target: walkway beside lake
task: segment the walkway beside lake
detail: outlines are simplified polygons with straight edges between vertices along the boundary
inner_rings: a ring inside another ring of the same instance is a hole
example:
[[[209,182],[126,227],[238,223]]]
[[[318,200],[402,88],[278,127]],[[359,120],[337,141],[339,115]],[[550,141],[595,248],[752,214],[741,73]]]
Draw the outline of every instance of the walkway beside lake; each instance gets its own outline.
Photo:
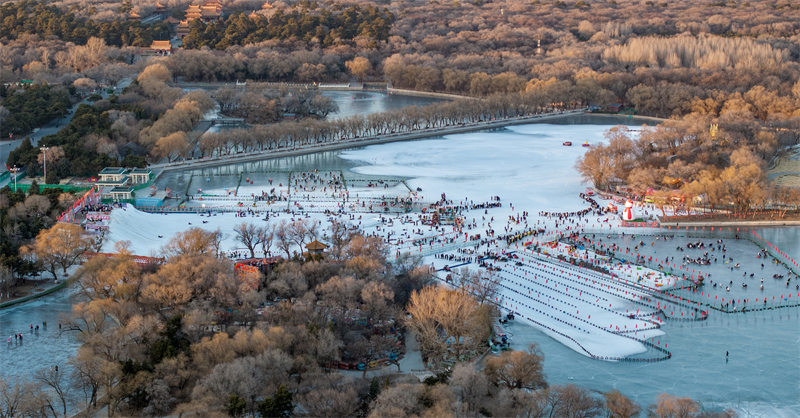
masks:
[[[404,141],[452,134],[465,133],[480,130],[500,128],[502,127],[571,117],[584,113],[584,109],[492,120],[439,128],[422,129],[406,133],[397,133],[350,139],[328,144],[317,144],[281,150],[270,150],[258,151],[179,162],[154,164],[149,167],[158,175],[164,171],[189,169],[223,165],[242,162],[268,159],[299,155],[386,143]]]

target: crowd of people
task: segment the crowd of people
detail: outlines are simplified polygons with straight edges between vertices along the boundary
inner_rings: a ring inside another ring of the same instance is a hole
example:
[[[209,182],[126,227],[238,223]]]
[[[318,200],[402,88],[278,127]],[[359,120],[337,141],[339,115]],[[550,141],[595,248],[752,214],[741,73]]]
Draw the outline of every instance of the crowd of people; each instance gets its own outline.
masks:
[[[114,202],[115,203],[85,205],[80,212],[85,215],[89,212],[98,212],[109,213],[112,209],[116,208],[120,208],[124,207],[124,203]]]
[[[549,219],[566,220],[567,218],[574,217],[582,218],[590,215],[601,216],[609,212],[608,208],[603,208],[592,198],[584,193],[580,193],[580,197],[590,205],[588,208],[579,211],[567,212],[550,212],[542,211],[538,214],[543,217],[547,217]]]

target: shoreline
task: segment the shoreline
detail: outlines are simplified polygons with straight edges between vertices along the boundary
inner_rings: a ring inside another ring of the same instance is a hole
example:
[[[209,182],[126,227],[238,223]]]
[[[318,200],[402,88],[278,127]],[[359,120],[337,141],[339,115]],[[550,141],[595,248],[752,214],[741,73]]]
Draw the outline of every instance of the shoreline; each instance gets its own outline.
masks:
[[[411,90],[394,88],[389,88],[387,92],[394,95],[398,95],[418,97],[423,97],[438,98],[454,100],[483,100],[479,97],[463,96],[449,93],[429,92]],[[320,88],[321,92],[327,90],[326,88]]]
[[[672,227],[684,226],[689,227],[716,227],[739,226],[754,226],[758,227],[765,226],[800,226],[800,220],[783,220],[781,221],[711,221],[667,222],[662,222],[658,223],[661,227],[665,226]]]
[[[154,164],[150,166],[151,170],[161,170],[156,176],[156,180],[162,172],[177,170],[225,165],[243,162],[263,160],[302,155],[326,151],[332,151],[372,145],[436,137],[445,135],[471,132],[542,121],[578,116],[587,114],[582,110],[554,114],[526,116],[517,118],[486,121],[467,125],[429,129],[414,132],[394,134],[353,139],[335,144],[317,145],[300,148],[277,151],[260,151],[235,155],[230,157],[205,160],[192,160],[188,162],[172,163],[165,165]]]
[[[588,112],[586,113],[593,116],[604,117],[619,118],[621,117],[635,119],[641,119],[656,122],[663,122],[668,121],[671,119],[661,118],[652,116],[630,115],[620,114],[598,113],[594,113]]]
[[[42,291],[42,292],[37,293],[17,298],[6,302],[0,303],[0,310],[18,305],[48,295],[64,288],[68,286],[71,282],[68,278],[60,283]]]
[[[407,96],[439,98],[451,100],[481,100],[483,98],[446,93],[420,91],[388,87],[385,89],[375,89],[365,88],[361,85],[346,86],[333,83],[326,85],[303,83],[284,83],[262,82],[252,81],[250,85],[277,88],[281,87],[298,88],[305,88],[310,90],[327,91],[342,91],[372,93],[376,92],[390,94]],[[229,87],[245,89],[247,84],[237,84],[234,82],[174,82],[167,84],[172,87],[182,88],[213,89]]]

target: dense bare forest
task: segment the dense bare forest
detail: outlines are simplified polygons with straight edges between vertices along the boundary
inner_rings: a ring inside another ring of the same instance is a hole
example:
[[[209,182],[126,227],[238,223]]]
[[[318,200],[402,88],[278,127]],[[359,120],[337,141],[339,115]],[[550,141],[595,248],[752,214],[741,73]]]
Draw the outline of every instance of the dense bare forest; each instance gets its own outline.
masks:
[[[486,3],[399,2],[347,8],[347,3],[305,1],[290,5],[278,1],[265,10],[260,4],[226,3],[232,14],[220,22],[206,23],[196,20],[185,40],[186,48],[165,61],[173,76],[192,81],[238,80],[297,81],[303,82],[345,80],[350,76],[389,80],[397,87],[481,96],[501,92],[523,92],[554,81],[591,86],[592,98],[602,105],[617,101],[630,103],[643,113],[665,117],[690,113],[693,99],[716,102],[718,114],[727,97],[734,92],[744,93],[759,85],[774,95],[795,101],[790,94],[798,79],[797,19],[800,15],[797,5],[762,2],[717,3],[675,2],[660,5],[631,2],[528,3],[515,1]],[[5,82],[23,78],[59,83],[70,82],[75,72],[84,72],[96,82],[110,81],[120,65],[127,67],[140,41],[116,35],[102,55],[81,49],[93,32],[85,30],[58,38],[63,31],[51,31],[47,40],[11,26],[0,50]],[[54,4],[72,10],[72,25],[85,18],[89,28],[101,28],[92,22],[108,18],[85,16],[87,7],[77,7],[69,1]],[[651,94],[666,98],[651,104],[641,90],[645,86],[657,90]],[[784,103],[767,113],[791,113],[794,109]],[[166,2],[166,6],[181,14],[183,5]],[[366,59],[366,65],[347,66],[357,58]],[[100,4],[84,4],[101,15]],[[127,14],[117,12],[113,18],[121,23]],[[24,25],[25,19],[17,19],[4,25]],[[146,2],[136,5],[144,11],[154,7]],[[161,27],[148,29],[149,40]],[[93,35],[102,38],[109,36],[102,32]],[[111,26],[118,32],[122,23]],[[131,69],[141,69],[141,62]],[[255,10],[255,14],[238,14]]]

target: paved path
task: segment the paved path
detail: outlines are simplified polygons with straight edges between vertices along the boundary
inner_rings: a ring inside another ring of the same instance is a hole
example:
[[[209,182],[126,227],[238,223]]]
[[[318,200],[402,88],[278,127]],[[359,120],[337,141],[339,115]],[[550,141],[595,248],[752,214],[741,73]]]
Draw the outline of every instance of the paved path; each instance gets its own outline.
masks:
[[[768,179],[773,179],[780,176],[787,175],[800,175],[800,172],[779,172],[777,173],[772,173],[768,174]]]
[[[34,147],[38,146],[38,142],[45,136],[57,133],[60,129],[68,124],[71,120],[75,112],[80,104],[89,104],[88,98],[77,103],[70,108],[66,117],[52,121],[40,128],[37,132],[27,135]],[[24,139],[24,137],[8,141],[0,141],[0,169],[0,173],[7,171],[5,164],[7,162],[10,152],[18,147]],[[126,87],[132,82],[132,78],[126,78],[117,83],[116,87],[119,92]],[[99,93],[103,98],[108,98],[107,88],[103,88]],[[0,182],[0,187],[3,187],[8,181]]]
[[[575,110],[554,113],[494,120],[456,126],[418,130],[412,132],[382,135],[352,139],[331,144],[317,144],[289,149],[258,151],[210,158],[169,163],[161,163],[150,165],[151,170],[161,172],[165,171],[190,169],[231,164],[248,161],[256,161],[335,150],[379,144],[425,138],[444,135],[470,132],[480,130],[498,128],[513,125],[524,124],[557,119],[583,114],[585,110]]]
[[[432,372],[426,370],[421,354],[418,343],[413,332],[408,331],[405,335],[406,337],[406,352],[398,362],[400,366],[400,373],[405,374],[413,374],[419,376],[433,376]],[[368,370],[365,375],[364,371],[354,370],[338,370],[338,372],[344,375],[360,378],[364,376],[368,378],[372,377],[398,373],[397,366],[392,363],[384,367]]]

